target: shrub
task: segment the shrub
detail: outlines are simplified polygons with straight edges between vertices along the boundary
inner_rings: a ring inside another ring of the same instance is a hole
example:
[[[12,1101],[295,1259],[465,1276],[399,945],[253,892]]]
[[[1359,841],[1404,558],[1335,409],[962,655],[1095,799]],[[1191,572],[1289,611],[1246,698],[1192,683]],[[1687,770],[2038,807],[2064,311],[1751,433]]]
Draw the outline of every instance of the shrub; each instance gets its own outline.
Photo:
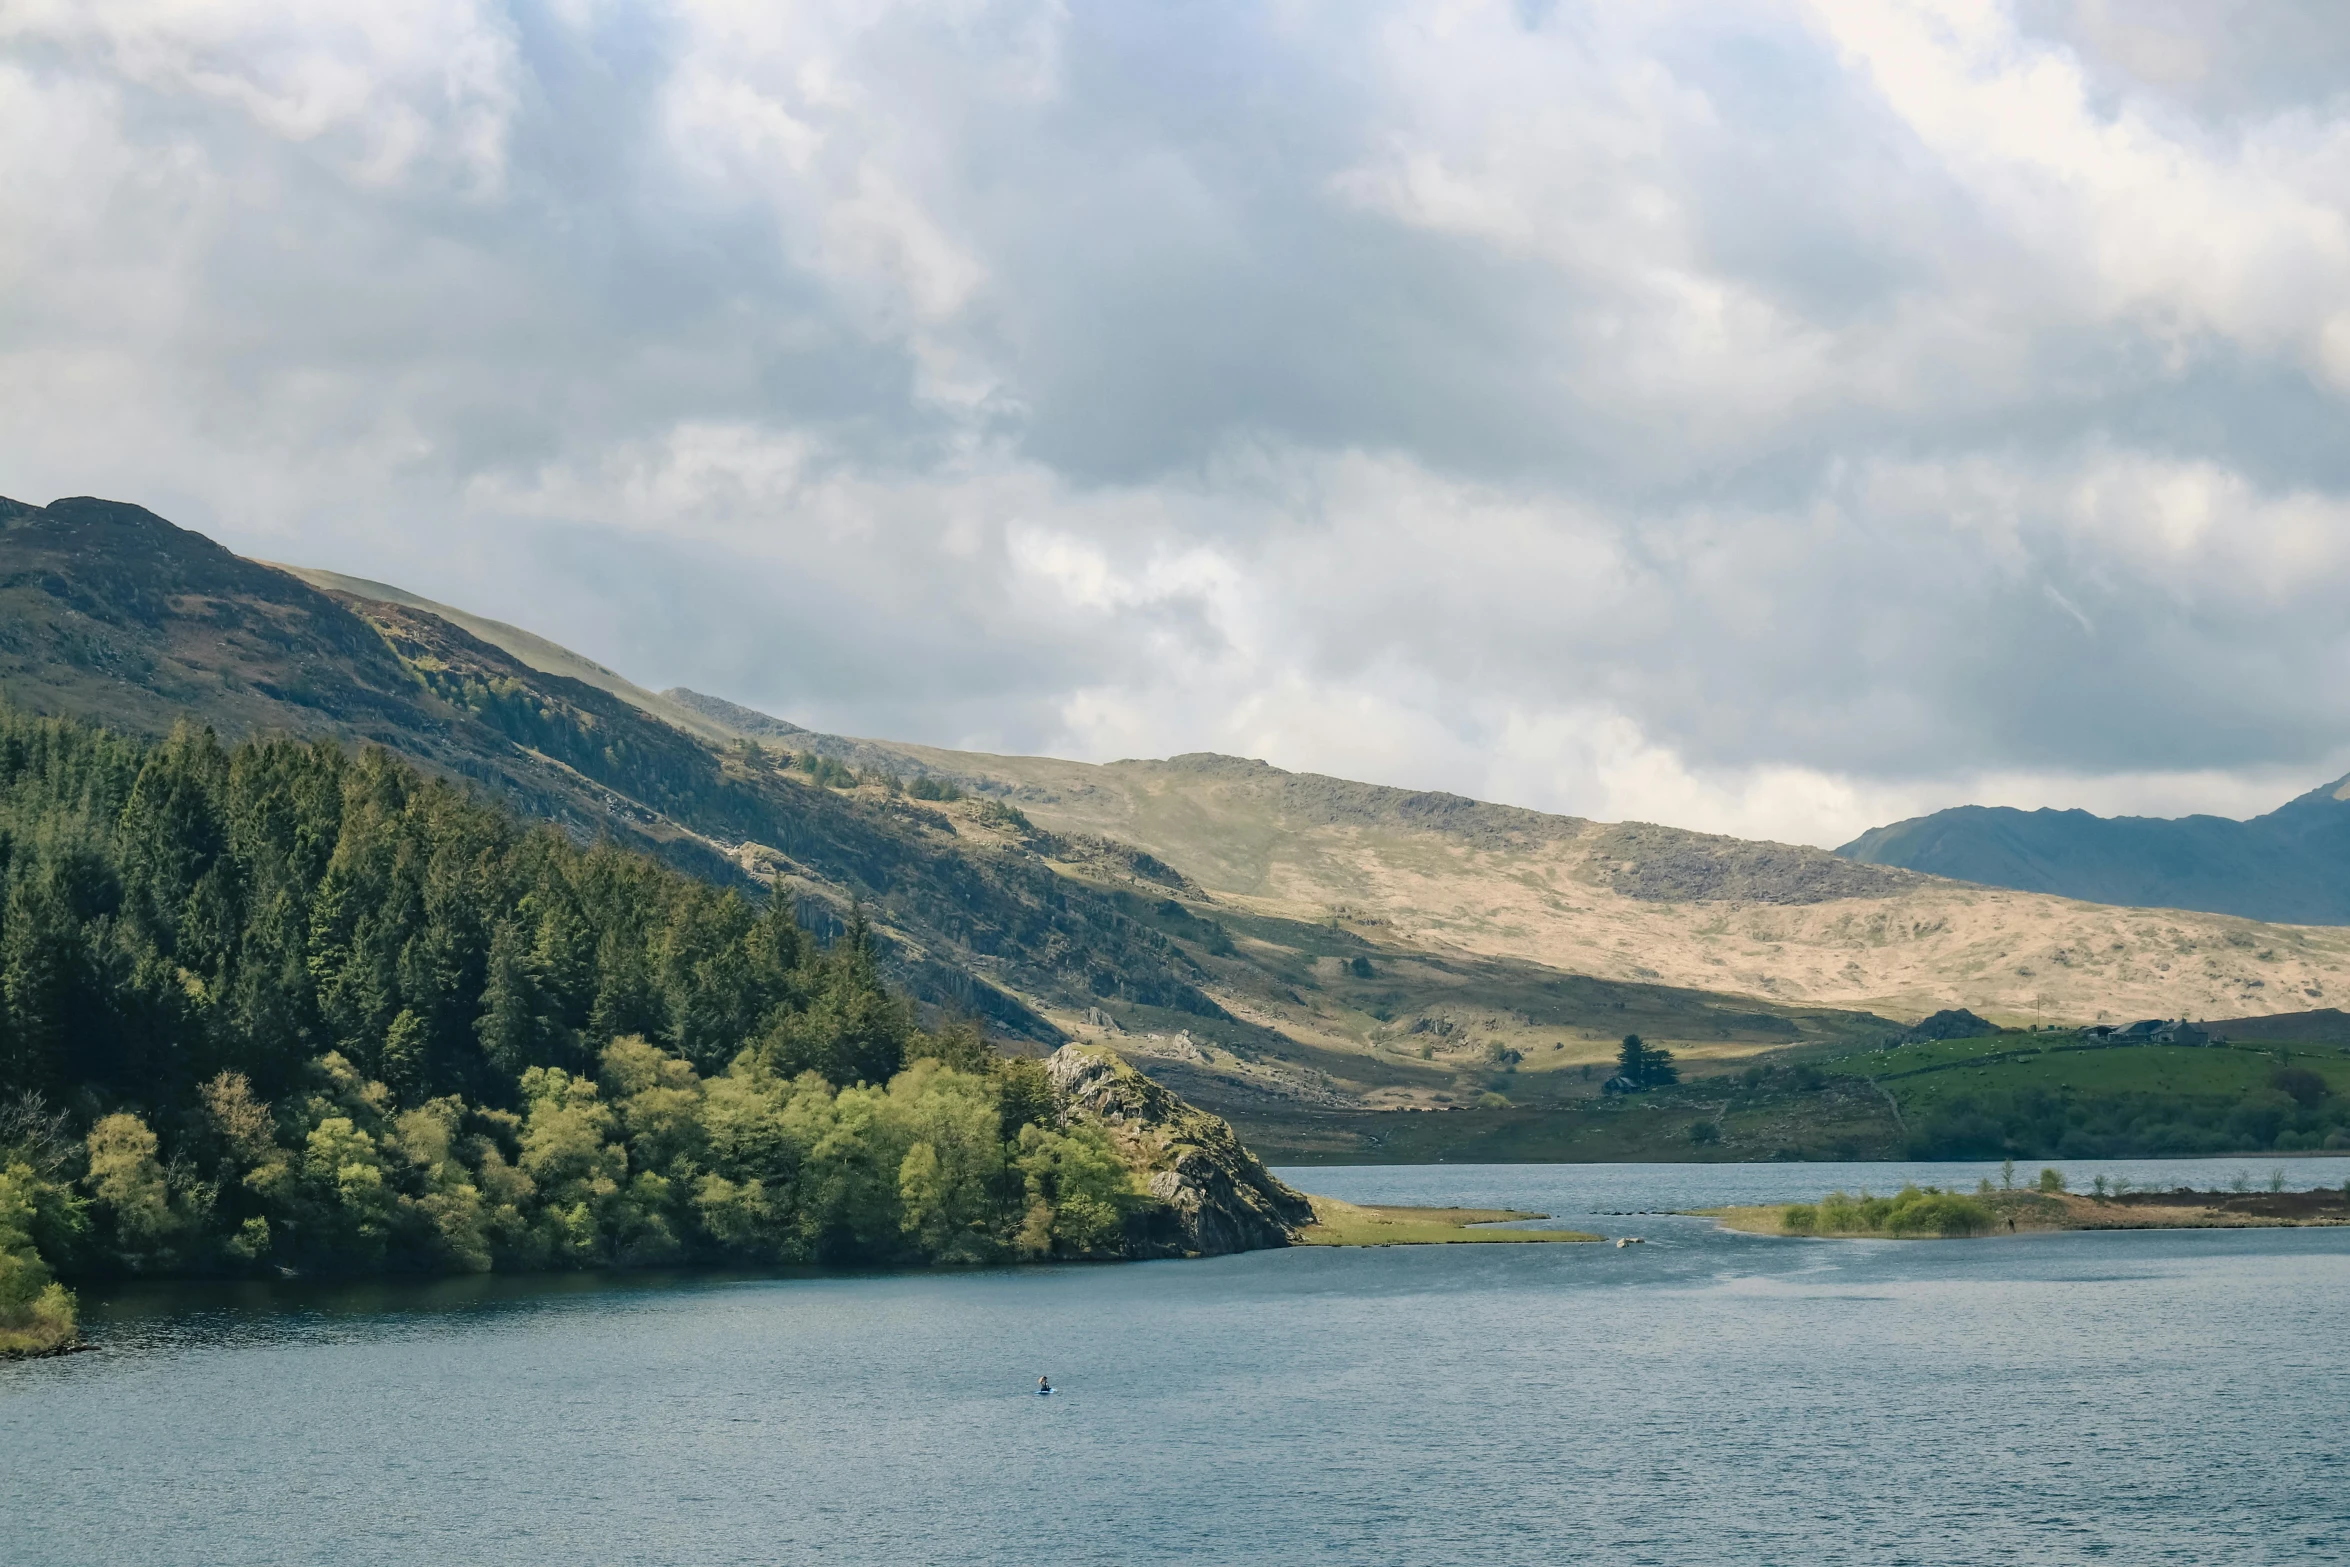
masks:
[[[1782,1228],[1789,1233],[1846,1236],[1883,1235],[1901,1237],[1926,1235],[1955,1236],[1983,1233],[1993,1227],[1995,1216],[1989,1206],[1975,1198],[1910,1184],[1890,1198],[1833,1191],[1817,1205],[1794,1204],[1782,1211]]]
[[[1990,1208],[1978,1200],[1953,1193],[1905,1188],[1888,1213],[1885,1226],[1888,1233],[1899,1236],[1933,1234],[1947,1237],[1982,1233],[1991,1228],[1994,1216]]]
[[[2270,1077],[2270,1086],[2290,1098],[2305,1110],[2313,1107],[2331,1091],[2325,1079],[2314,1071],[2299,1067],[2281,1067]]]
[[[2292,1100],[2282,1093],[2272,1091],[2246,1099],[2229,1117],[2227,1125],[2240,1147],[2270,1148],[2296,1106]]]
[[[54,1280],[30,1238],[41,1207],[62,1195],[42,1190],[46,1183],[29,1165],[19,1162],[0,1169],[0,1356],[51,1352],[69,1346],[77,1336],[74,1297]]]
[[[844,789],[854,787],[858,781],[857,775],[848,767],[833,759],[814,752],[804,752],[797,757],[795,765],[817,784],[826,787]]]

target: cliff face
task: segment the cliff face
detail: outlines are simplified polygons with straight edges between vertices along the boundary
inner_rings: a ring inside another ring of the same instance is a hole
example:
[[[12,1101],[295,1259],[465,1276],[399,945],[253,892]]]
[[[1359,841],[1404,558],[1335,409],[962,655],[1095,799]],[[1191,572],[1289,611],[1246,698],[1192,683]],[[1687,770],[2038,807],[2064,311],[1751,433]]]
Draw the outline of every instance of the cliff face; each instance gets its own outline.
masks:
[[[1108,1048],[1072,1043],[1056,1052],[1045,1065],[1064,1121],[1080,1118],[1102,1129],[1171,1214],[1171,1232],[1154,1237],[1140,1248],[1145,1255],[1215,1255],[1289,1245],[1297,1229],[1313,1221],[1309,1200],[1270,1174],[1223,1119],[1197,1109],[1144,1076]]]

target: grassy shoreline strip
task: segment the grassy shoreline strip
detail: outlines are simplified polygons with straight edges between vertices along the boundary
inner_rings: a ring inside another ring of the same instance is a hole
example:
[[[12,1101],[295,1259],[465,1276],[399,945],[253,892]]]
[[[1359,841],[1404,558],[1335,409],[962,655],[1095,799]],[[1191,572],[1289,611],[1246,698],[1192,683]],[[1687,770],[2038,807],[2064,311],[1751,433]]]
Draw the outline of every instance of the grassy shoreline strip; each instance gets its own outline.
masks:
[[[1315,1221],[1298,1235],[1300,1245],[1367,1246],[1482,1243],[1598,1242],[1604,1237],[1580,1231],[1492,1228],[1507,1221],[1544,1218],[1544,1214],[1503,1209],[1439,1208],[1384,1205],[1360,1205],[1320,1196],[1310,1196]]]
[[[1788,1238],[1867,1239],[1950,1239],[2003,1234],[2090,1230],[2328,1227],[2350,1226],[2350,1194],[2323,1189],[2302,1193],[2177,1192],[2101,1195],[2052,1190],[2007,1190],[1963,1195],[1911,1187],[1891,1198],[1835,1193],[1815,1204],[1738,1205],[1691,1211],[1731,1231]]]

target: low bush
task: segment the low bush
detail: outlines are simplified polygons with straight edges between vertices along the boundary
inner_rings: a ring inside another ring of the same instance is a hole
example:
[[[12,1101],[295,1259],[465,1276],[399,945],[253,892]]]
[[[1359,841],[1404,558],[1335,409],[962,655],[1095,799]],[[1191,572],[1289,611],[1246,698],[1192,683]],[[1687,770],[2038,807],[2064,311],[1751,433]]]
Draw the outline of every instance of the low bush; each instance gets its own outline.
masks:
[[[1792,1204],[1782,1211],[1782,1227],[1787,1233],[1827,1236],[1961,1236],[1987,1232],[1995,1219],[1990,1206],[1974,1198],[1932,1187],[1906,1186],[1891,1197],[1874,1197],[1864,1191],[1856,1197],[1841,1191],[1832,1192],[1817,1204]]]

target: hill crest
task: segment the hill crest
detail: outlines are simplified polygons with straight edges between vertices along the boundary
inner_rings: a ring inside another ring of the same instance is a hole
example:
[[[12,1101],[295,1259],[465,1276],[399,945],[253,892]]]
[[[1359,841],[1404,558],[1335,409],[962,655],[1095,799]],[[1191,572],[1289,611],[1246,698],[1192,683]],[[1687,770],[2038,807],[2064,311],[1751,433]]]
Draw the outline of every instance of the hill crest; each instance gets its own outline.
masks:
[[[2350,776],[2306,792],[2274,810],[2246,821],[2203,814],[2178,818],[2100,817],[2086,811],[1964,805],[1873,829],[1836,851],[1858,862],[1902,867],[1989,885],[2118,905],[2174,907],[2284,923],[2350,925]]]

